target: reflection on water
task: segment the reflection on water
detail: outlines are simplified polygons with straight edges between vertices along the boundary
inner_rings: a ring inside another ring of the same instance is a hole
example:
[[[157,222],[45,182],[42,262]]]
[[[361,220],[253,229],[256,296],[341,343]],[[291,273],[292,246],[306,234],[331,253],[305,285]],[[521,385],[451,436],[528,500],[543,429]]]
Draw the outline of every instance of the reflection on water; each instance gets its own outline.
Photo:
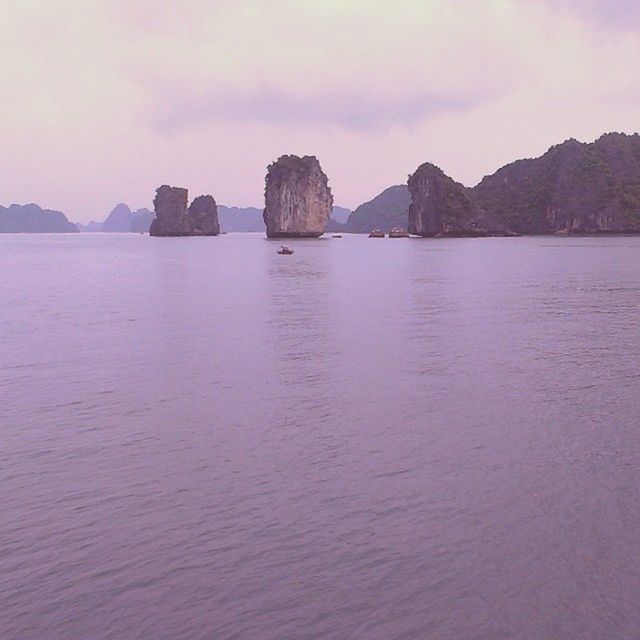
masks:
[[[6,640],[101,638],[384,638],[569,640],[635,637],[640,626],[640,559],[638,388],[640,290],[636,265],[640,238],[575,238],[370,241],[362,237],[296,241],[294,256],[277,256],[277,245],[251,233],[213,238],[155,239],[139,236],[0,236],[0,391],[3,403],[0,461],[0,619]]]

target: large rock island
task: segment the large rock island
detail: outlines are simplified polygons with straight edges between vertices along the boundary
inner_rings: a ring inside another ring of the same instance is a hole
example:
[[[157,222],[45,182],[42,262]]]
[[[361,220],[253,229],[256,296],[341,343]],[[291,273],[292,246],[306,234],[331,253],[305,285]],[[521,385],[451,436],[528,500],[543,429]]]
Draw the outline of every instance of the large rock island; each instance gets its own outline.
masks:
[[[213,197],[209,195],[196,197],[188,208],[188,189],[163,185],[157,189],[154,201],[155,219],[151,222],[150,235],[155,236],[209,236],[218,235],[220,231],[216,203]]]
[[[470,190],[470,195],[478,205],[493,213],[518,233],[529,234],[572,233],[581,234],[604,233],[640,233],[640,136],[617,133],[608,133],[589,145],[572,139],[551,148],[540,158],[520,160],[503,167]]]
[[[640,136],[636,134],[608,133],[589,144],[570,139],[551,148],[539,158],[519,160],[501,168],[471,189],[455,182],[434,165],[425,162],[409,179],[408,185],[412,200],[409,212],[409,232],[424,236],[455,236],[569,234],[640,234]]]
[[[323,234],[332,209],[333,199],[327,178],[315,156],[306,156],[284,155],[268,167],[265,190],[265,207],[263,215],[268,238],[303,237],[317,237]]]
[[[482,208],[473,201],[465,187],[444,174],[441,169],[430,163],[423,163],[408,180],[408,187],[411,197],[408,215],[408,228],[410,233],[426,237],[473,237],[508,234],[509,230],[505,224]]]

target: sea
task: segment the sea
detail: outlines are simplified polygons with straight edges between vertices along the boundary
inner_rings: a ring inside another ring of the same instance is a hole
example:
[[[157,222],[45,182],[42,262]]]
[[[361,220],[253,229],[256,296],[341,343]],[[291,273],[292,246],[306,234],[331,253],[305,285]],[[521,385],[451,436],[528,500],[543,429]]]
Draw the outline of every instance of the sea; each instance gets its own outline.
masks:
[[[635,640],[640,637],[640,237],[542,237],[483,239],[370,239],[362,235],[285,241],[296,253],[278,255],[279,244],[259,234],[228,234],[213,238],[152,238],[143,234],[0,235],[0,639],[5,640]]]

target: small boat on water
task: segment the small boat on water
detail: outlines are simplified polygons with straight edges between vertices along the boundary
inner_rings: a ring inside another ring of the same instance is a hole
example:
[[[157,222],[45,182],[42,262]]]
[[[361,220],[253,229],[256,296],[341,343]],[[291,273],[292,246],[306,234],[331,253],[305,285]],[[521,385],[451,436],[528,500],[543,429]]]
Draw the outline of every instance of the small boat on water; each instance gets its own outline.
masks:
[[[281,246],[280,251],[279,249],[277,253],[281,255],[290,255],[294,253],[294,250],[289,248],[285,246]]]
[[[389,234],[389,238],[405,238],[409,237],[409,235],[408,231],[402,228],[398,227],[395,227],[390,230]]]
[[[386,235],[384,231],[377,229],[375,229],[370,232],[369,237],[370,238],[385,238]]]
[[[338,234],[335,234],[331,237],[334,238],[342,238],[342,235]]]

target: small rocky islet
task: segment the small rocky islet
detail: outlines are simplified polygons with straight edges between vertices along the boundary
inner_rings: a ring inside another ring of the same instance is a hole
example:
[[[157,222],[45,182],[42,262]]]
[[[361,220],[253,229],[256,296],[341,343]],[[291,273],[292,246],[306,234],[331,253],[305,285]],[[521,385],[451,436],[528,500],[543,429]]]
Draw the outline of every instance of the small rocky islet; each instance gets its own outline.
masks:
[[[552,147],[539,158],[519,160],[505,166],[470,188],[456,182],[434,164],[424,162],[408,179],[407,184],[389,187],[370,201],[361,205],[339,221],[331,217],[333,198],[328,179],[315,156],[284,155],[268,166],[265,182],[265,205],[259,222],[260,210],[219,208],[226,218],[242,218],[239,230],[256,231],[265,227],[268,238],[314,238],[326,233],[373,233],[374,237],[405,237],[409,234],[426,237],[467,237],[566,234],[640,234],[640,138],[639,134],[608,133],[590,144],[571,139]],[[42,209],[35,204],[0,207],[0,232],[27,232],[128,231],[149,232],[154,236],[214,236],[220,233],[219,209],[212,195],[197,196],[189,206],[187,189],[164,185],[157,189],[153,212],[143,209],[133,212],[124,204],[118,205],[104,223],[74,226],[61,212]]]
[[[171,237],[190,236],[214,236],[219,234],[220,230],[216,203],[214,198],[210,195],[197,196],[188,207],[188,190],[184,188],[163,185],[157,189],[154,204],[155,217],[151,224],[149,232],[151,236],[167,236]]]

